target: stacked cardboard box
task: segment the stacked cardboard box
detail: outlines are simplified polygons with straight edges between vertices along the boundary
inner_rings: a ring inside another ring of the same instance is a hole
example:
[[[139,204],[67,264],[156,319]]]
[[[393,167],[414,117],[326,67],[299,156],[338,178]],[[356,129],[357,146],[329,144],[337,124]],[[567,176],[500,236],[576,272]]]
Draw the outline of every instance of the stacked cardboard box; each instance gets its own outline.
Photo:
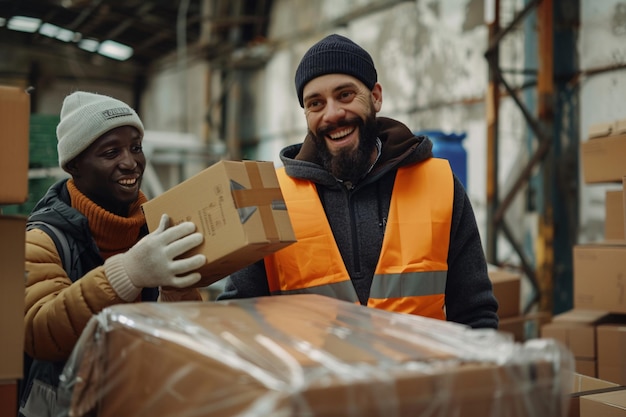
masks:
[[[573,249],[574,310],[591,310],[605,314],[611,313],[611,322],[607,323],[603,318],[596,322],[590,321],[588,330],[595,332],[596,374],[598,378],[621,384],[626,384],[626,362],[623,358],[625,338],[623,329],[626,325],[626,298],[625,294],[626,258],[625,222],[626,212],[624,203],[626,196],[626,164],[626,119],[609,123],[595,125],[590,128],[588,140],[581,144],[581,156],[584,181],[588,184],[612,183],[620,184],[620,189],[608,191],[606,195],[605,214],[605,232],[604,241],[575,245]]]
[[[522,285],[522,275],[520,272],[505,268],[498,267],[494,265],[488,265],[488,271],[489,277],[492,283],[494,295],[498,301],[499,331],[511,334],[515,341],[522,342],[537,336],[539,328],[550,319],[549,314],[541,312],[529,313],[522,312],[522,301],[521,297]]]
[[[626,385],[626,320],[622,319],[620,323],[611,323],[598,326],[597,332],[598,354],[598,376],[603,379],[617,383],[622,385]]]
[[[518,317],[521,312],[521,299],[520,295],[521,287],[521,274],[517,272],[512,271],[492,265],[488,265],[488,274],[492,283],[494,295],[499,302],[498,314],[500,319],[507,318]]]
[[[24,331],[23,327],[25,274],[24,267],[25,233],[25,217],[0,215],[0,332],[2,339],[0,346],[0,415],[17,415],[17,382],[22,376]],[[3,149],[0,153],[0,213],[3,205],[23,203],[28,197],[28,170],[30,97],[22,88],[0,85],[0,143]]]
[[[447,416],[466,417],[475,416],[544,417],[564,416],[571,385],[573,358],[565,348],[550,339],[519,344],[499,332],[475,330],[449,322],[373,309],[318,295],[301,294],[216,302],[144,303],[112,306],[92,319],[83,333],[65,370],[60,393],[63,402],[70,405],[69,416],[183,416],[332,416]]]
[[[607,381],[592,377],[576,373],[574,375],[571,394],[570,393],[569,417],[586,417],[609,416],[622,416],[626,415],[624,404],[626,404],[626,387]]]
[[[489,277],[492,283],[494,295],[499,303],[498,314],[500,321],[499,330],[505,332],[511,333],[517,342],[524,340],[524,321],[521,316],[521,274],[493,265],[488,265],[488,271]]]
[[[623,387],[619,387],[614,389],[606,389],[602,392],[590,393],[579,398],[580,406],[580,417],[596,417],[600,416],[605,417],[626,417],[626,389]]]
[[[17,204],[25,202],[28,197],[29,138],[30,95],[18,87],[0,86],[0,127],[0,142],[3,148],[0,157],[0,205]]]
[[[624,198],[624,194],[623,190],[607,190],[605,200],[605,213],[604,236],[605,240],[610,241],[624,241],[625,237],[625,219]]]
[[[590,127],[587,140],[581,143],[580,151],[584,181],[589,184],[596,183],[607,183],[611,182],[620,183],[626,172],[624,172],[624,162],[626,159],[626,120],[619,120],[614,122],[594,124]]]
[[[581,374],[591,377],[598,377],[597,364],[598,354],[597,350],[598,342],[598,333],[599,326],[603,324],[621,320],[621,316],[615,316],[603,311],[575,309],[564,313],[554,316],[551,323],[546,324],[541,327],[541,337],[546,338],[552,338],[558,340],[570,349],[575,358],[576,364],[576,371]]]
[[[599,242],[595,244],[577,245],[574,248],[574,308],[600,310],[612,313],[626,314],[626,298],[624,293],[626,270],[626,243]]]

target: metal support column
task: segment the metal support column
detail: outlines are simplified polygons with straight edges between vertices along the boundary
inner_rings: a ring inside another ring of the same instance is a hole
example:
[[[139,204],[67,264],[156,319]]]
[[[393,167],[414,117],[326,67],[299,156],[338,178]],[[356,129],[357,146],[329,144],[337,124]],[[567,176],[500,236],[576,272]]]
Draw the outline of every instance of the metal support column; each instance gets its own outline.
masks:
[[[497,253],[496,249],[497,245],[498,232],[502,231],[505,238],[509,240],[521,261],[522,267],[534,290],[538,288],[534,265],[523,250],[523,245],[516,242],[510,228],[505,224],[504,214],[517,194],[527,182],[533,169],[545,157],[552,139],[544,134],[539,124],[531,113],[521,101],[516,90],[506,81],[500,68],[498,50],[500,41],[514,28],[542,1],[536,0],[529,2],[513,19],[506,27],[490,29],[489,49],[484,53],[489,65],[490,77],[490,93],[487,106],[488,110],[493,106],[493,117],[488,114],[488,196],[488,214],[487,259],[494,264],[498,264]],[[500,87],[504,88],[520,109],[529,127],[539,140],[539,145],[504,198],[500,200],[498,194],[497,162],[498,156],[497,136],[499,107],[492,105],[499,103]],[[496,1],[495,16],[499,15],[499,1]],[[491,92],[492,85],[495,91]]]
[[[553,146],[547,148],[541,169],[543,189],[543,203],[539,218],[538,235],[535,247],[537,275],[537,281],[539,288],[539,311],[552,313],[553,309],[554,265],[554,210],[552,201],[555,167],[555,156]],[[554,53],[553,0],[542,0],[537,9],[539,62],[537,78],[538,108],[538,120],[540,126],[546,134],[545,140],[552,142],[558,137],[554,131],[554,70],[553,59]]]
[[[491,92],[492,84],[497,91],[501,86],[519,108],[533,137],[530,157],[511,187],[501,199],[497,199],[497,180],[489,169],[488,187],[488,250],[487,257],[490,262],[498,264],[496,246],[499,231],[507,239],[520,258],[521,266],[533,289],[533,297],[524,308],[525,313],[537,305],[540,312],[559,313],[572,307],[572,264],[571,250],[576,238],[577,210],[571,208],[576,206],[577,183],[577,155],[578,132],[577,127],[577,105],[571,91],[561,79],[570,79],[576,72],[576,49],[575,44],[578,12],[580,0],[565,0],[555,4],[554,0],[527,0],[525,7],[518,13],[507,27],[494,31],[490,28],[489,48],[485,54],[490,70],[490,88],[488,102],[488,164],[497,171],[497,144],[498,108],[491,105],[496,104],[499,91]],[[537,14],[537,104],[533,112],[519,97],[519,90],[511,86],[504,77],[498,62],[498,45],[502,38],[535,9]],[[532,188],[528,181],[536,174],[539,178],[536,187],[538,218],[538,235],[534,243],[534,260],[526,254],[523,245],[516,241],[513,233],[506,223],[504,215],[518,193],[527,187]]]
[[[485,56],[489,62],[489,81],[486,102],[487,134],[487,196],[487,225],[486,256],[489,263],[497,264],[497,224],[491,221],[498,207],[499,198],[498,187],[498,122],[500,94],[500,85],[497,70],[499,66],[499,45],[495,40],[499,37],[500,27],[500,0],[494,0],[494,7],[492,20],[488,22],[489,38],[490,45],[493,45]]]

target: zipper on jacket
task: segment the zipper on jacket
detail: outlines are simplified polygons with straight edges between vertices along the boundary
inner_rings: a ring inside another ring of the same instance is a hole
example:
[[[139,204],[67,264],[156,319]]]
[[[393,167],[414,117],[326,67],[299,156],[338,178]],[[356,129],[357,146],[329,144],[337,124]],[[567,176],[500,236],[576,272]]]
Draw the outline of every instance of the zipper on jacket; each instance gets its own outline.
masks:
[[[346,189],[349,207],[350,223],[351,236],[353,248],[353,255],[354,271],[357,275],[361,273],[361,268],[359,247],[358,234],[356,224],[356,217],[352,197],[354,190],[348,190]]]
[[[385,217],[382,211],[381,194],[380,185],[380,181],[377,181],[376,184],[377,206],[378,214],[378,220],[379,218],[378,226],[382,229],[382,233],[384,237],[384,235],[387,223],[387,217]]]

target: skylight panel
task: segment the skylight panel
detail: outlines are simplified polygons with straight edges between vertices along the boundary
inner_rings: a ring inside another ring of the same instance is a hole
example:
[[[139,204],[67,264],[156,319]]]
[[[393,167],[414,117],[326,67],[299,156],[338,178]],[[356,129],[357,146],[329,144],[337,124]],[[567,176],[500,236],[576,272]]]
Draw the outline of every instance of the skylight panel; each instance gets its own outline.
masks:
[[[123,61],[129,58],[133,55],[133,49],[126,45],[114,41],[108,40],[104,40],[100,45],[98,49],[98,53],[104,56],[114,59],[118,60]]]
[[[41,24],[41,19],[24,16],[14,16],[10,18],[7,24],[7,28],[13,30],[24,32],[32,33],[36,32]]]

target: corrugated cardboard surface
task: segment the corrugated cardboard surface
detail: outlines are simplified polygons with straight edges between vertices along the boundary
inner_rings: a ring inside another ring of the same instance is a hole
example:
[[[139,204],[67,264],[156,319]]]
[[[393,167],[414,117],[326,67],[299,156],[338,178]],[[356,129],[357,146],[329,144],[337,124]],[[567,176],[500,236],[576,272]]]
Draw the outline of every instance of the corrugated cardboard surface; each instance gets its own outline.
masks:
[[[585,374],[575,373],[573,380],[572,389],[572,393],[577,393],[607,388],[616,387],[618,386],[618,384],[608,381],[603,380],[598,378],[586,376]]]
[[[493,286],[494,295],[499,302],[498,314],[500,318],[505,318],[514,317],[520,315],[521,309],[520,291],[521,283],[521,276],[520,274],[501,269],[490,268],[488,274]]]
[[[26,218],[25,217],[0,215],[0,333],[2,340],[0,344],[0,379],[17,379],[22,378],[24,331],[24,319],[25,267],[24,263]]]
[[[624,233],[625,226],[624,222],[625,214],[623,202],[623,191],[621,190],[612,190],[606,191],[605,204],[605,239],[610,240],[624,240]],[[626,165],[624,169],[626,170]]]
[[[29,137],[30,96],[21,88],[5,86],[0,86],[0,143],[2,150],[0,154],[0,204],[19,204],[25,202],[28,198]]]
[[[626,385],[626,323],[622,324],[607,324],[598,326],[597,330],[598,346],[598,377],[602,379],[622,385]]]
[[[625,175],[622,179],[622,192],[623,202],[622,200],[623,214],[624,233],[624,237],[626,240],[626,177]]]
[[[541,337],[548,338],[553,338],[558,340],[569,348],[572,352],[576,359],[580,359],[595,360],[597,355],[596,348],[596,325],[608,321],[611,316],[608,312],[592,310],[574,309],[554,316],[551,323],[546,324],[541,327]]]
[[[626,388],[591,395],[587,395],[580,397],[580,417],[626,417]]]
[[[614,383],[578,373],[577,372],[574,376],[570,401],[569,417],[580,417],[580,398],[581,398],[587,395],[592,395],[615,389],[619,386]]]
[[[515,341],[522,342],[526,339],[525,332],[526,320],[524,316],[513,316],[515,317],[501,318],[500,320],[498,329],[499,331],[508,333],[512,335]]]
[[[17,397],[18,393],[17,385],[17,381],[13,380],[4,381],[0,380],[0,416],[4,417],[7,416],[17,416],[17,407],[18,401]]]
[[[615,129],[616,125],[615,122],[601,122],[603,123],[598,123],[590,125],[588,132],[588,138],[590,139],[609,136],[615,133]]]
[[[580,326],[554,323],[550,323],[541,327],[541,338],[552,338],[558,340],[570,349],[576,358],[591,359],[595,359],[596,355],[595,348],[595,330],[593,326]]]
[[[599,310],[622,314],[626,313],[625,279],[626,275],[626,243],[624,244],[600,244],[578,245],[574,246],[574,308],[581,309]]]
[[[577,373],[594,378],[597,377],[597,362],[594,357],[594,359],[575,359],[575,369]]]
[[[620,184],[625,173],[624,161],[626,160],[626,135],[613,136],[591,139],[581,143],[580,153],[582,166],[583,176],[585,183],[620,182]]]
[[[543,325],[551,320],[551,315],[547,312],[531,312],[526,314],[504,318],[500,318],[498,331],[511,333],[516,341],[521,342],[538,337],[537,336],[538,330]]]
[[[302,294],[216,302],[144,303],[112,306],[91,320],[75,350],[74,361],[67,365],[75,374],[68,375],[67,384],[75,388],[71,400],[73,415],[174,417],[183,415],[264,417],[271,416],[348,416],[371,417],[403,416],[474,417],[478,416],[551,417],[560,415],[570,390],[572,369],[566,351],[556,344],[516,345],[496,332],[474,332],[454,323],[378,310],[317,295]]]
[[[612,134],[618,135],[625,134],[626,132],[626,119],[619,119],[613,122],[613,130]]]
[[[197,230],[203,233],[205,242],[188,254],[203,253],[207,258],[207,265],[199,270],[203,277],[198,286],[206,286],[241,268],[260,260],[265,256],[285,247],[296,240],[281,192],[273,163],[256,161],[220,161],[144,204],[143,208],[150,231],[157,228],[162,214],[167,213],[174,224],[188,220],[196,224]]]

